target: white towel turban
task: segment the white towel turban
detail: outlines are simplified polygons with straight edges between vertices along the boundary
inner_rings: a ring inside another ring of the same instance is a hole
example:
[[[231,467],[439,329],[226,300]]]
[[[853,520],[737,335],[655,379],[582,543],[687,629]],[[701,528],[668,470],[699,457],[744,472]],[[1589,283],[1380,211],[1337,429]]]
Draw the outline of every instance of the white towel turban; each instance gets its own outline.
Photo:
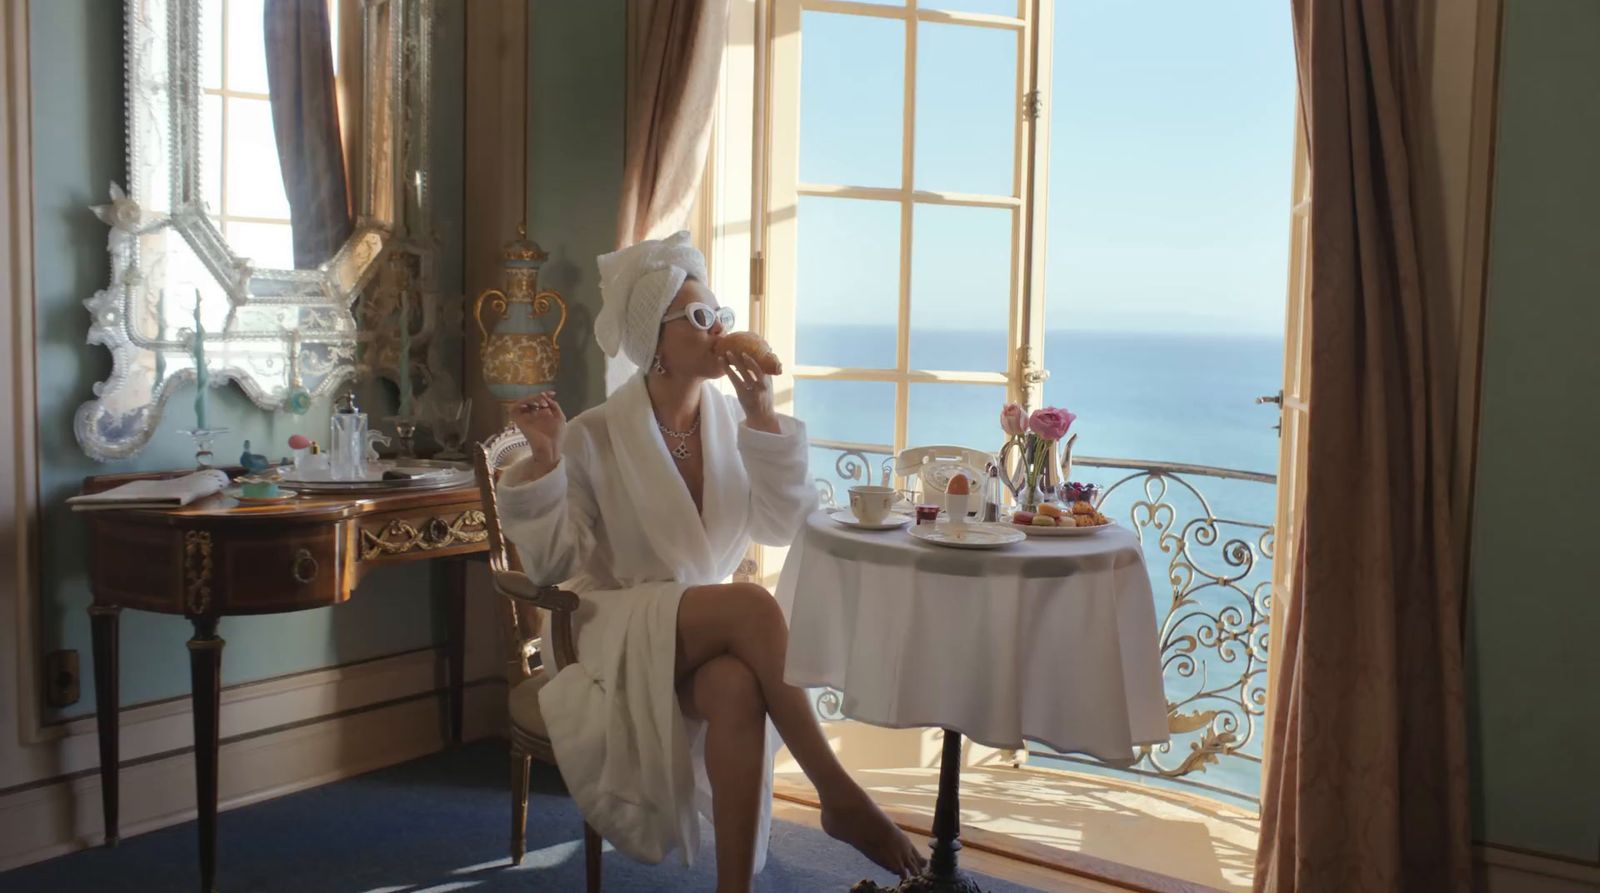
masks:
[[[705,283],[707,276],[704,257],[690,242],[690,233],[681,231],[663,240],[647,240],[597,258],[603,306],[594,324],[595,337],[607,355],[615,357],[620,351],[638,367],[648,367],[656,351],[662,317],[686,280],[692,278]]]

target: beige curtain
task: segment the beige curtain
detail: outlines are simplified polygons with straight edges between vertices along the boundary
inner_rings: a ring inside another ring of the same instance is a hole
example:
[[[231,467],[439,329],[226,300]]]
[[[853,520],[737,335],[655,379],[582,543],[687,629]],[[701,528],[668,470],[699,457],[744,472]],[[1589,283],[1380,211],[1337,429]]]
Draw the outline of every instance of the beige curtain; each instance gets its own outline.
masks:
[[[300,269],[313,268],[332,257],[350,235],[352,224],[333,64],[330,22],[326,0],[266,0],[263,9],[266,63],[274,128],[282,174],[291,214],[295,266]]]
[[[1307,448],[1305,518],[1300,537],[1282,554],[1297,563],[1298,584],[1283,603],[1283,628],[1274,648],[1273,716],[1265,778],[1256,889],[1266,891],[1408,891],[1469,889],[1469,832],[1464,710],[1462,548],[1452,539],[1459,506],[1452,504],[1454,375],[1461,348],[1455,343],[1453,306],[1418,239],[1419,173],[1428,169],[1419,134],[1416,3],[1387,0],[1292,0],[1302,108],[1310,165],[1310,434]]]
[[[727,32],[728,0],[633,0],[628,4],[625,166],[617,236],[619,248],[647,238],[660,238],[685,227],[696,195],[708,150],[722,54]]]

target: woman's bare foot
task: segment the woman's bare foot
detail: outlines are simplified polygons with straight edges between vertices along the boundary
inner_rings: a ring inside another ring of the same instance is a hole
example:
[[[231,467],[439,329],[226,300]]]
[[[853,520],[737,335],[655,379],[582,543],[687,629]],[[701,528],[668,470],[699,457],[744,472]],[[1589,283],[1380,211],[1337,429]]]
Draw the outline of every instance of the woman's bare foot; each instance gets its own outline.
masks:
[[[858,788],[854,791],[831,797],[821,805],[821,823],[823,830],[832,837],[849,844],[881,867],[903,878],[920,873],[927,861],[912,842],[863,791]]]

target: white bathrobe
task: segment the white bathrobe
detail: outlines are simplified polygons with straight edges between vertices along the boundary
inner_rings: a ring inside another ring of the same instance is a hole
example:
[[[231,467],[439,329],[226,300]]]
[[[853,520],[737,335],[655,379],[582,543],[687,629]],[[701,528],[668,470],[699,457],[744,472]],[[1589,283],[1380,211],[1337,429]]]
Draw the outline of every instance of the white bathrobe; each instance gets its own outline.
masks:
[[[583,598],[576,619],[578,663],[561,668],[538,696],[564,781],[589,823],[617,848],[638,860],[656,863],[676,848],[691,862],[701,842],[697,810],[710,816],[710,795],[703,764],[703,723],[686,718],[678,705],[674,676],[678,603],[686,587],[728,581],[752,541],[773,546],[789,545],[817,498],[807,476],[807,441],[802,423],[783,416],[778,435],[748,429],[737,401],[706,383],[701,408],[701,441],[704,451],[703,514],[699,514],[659,432],[642,376],[634,376],[603,403],[570,421],[560,464],[543,478],[529,481],[526,460],[509,468],[496,491],[505,534],[518,550],[526,573],[540,584],[563,584]],[[763,796],[756,865],[764,864],[770,821],[769,796]],[[772,755],[779,741],[769,722],[766,792],[770,796]]]

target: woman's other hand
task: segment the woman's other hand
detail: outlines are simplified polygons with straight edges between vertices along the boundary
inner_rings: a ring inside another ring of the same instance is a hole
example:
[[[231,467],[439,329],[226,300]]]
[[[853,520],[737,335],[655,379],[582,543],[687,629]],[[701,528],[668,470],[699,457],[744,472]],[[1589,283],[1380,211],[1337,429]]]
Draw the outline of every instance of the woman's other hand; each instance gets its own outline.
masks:
[[[753,429],[769,433],[779,433],[781,429],[774,409],[770,377],[763,372],[755,359],[746,352],[737,355],[729,354],[723,358],[729,380],[746,417],[746,424]]]
[[[547,391],[514,406],[511,415],[511,420],[527,440],[534,460],[543,465],[553,466],[559,461],[560,448],[567,420],[556,399],[555,391]]]

